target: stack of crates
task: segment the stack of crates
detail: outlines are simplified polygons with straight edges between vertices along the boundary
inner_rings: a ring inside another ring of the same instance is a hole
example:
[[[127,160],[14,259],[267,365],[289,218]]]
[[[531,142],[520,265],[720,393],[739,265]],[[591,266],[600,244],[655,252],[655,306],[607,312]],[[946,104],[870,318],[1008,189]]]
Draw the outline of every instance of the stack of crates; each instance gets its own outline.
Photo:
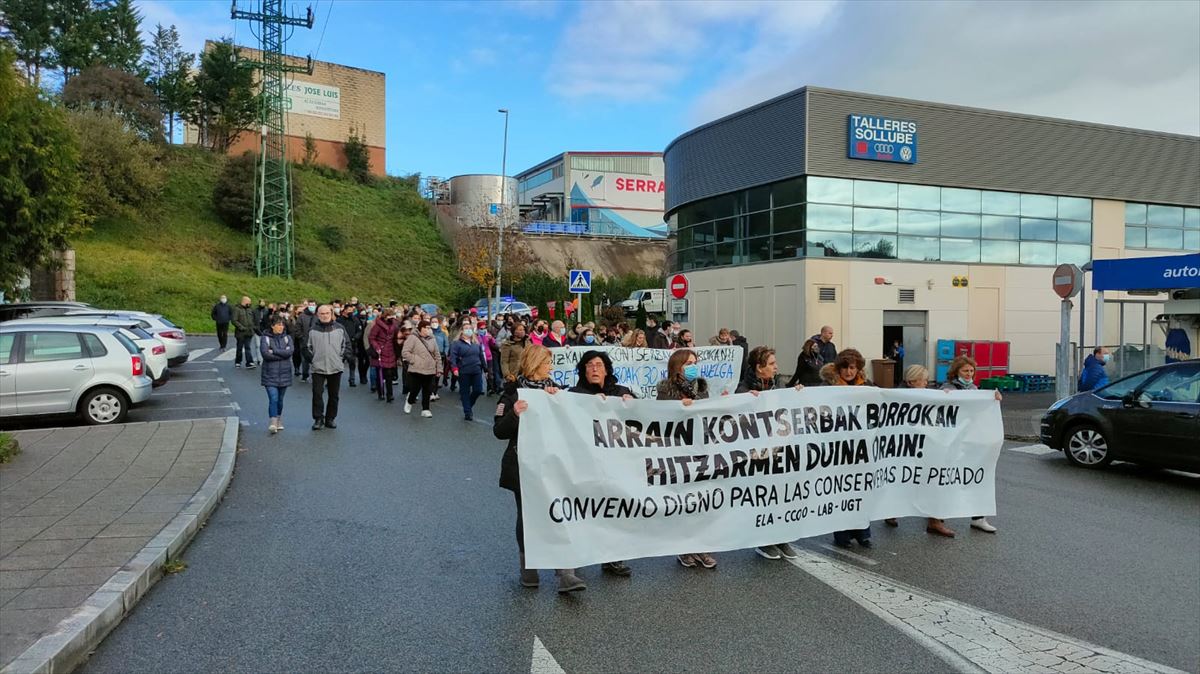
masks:
[[[1031,393],[1053,391],[1057,380],[1054,376],[1028,373],[1021,373],[1019,374],[1013,374],[1012,378],[1018,381],[1020,387],[1018,390]]]
[[[999,391],[1012,392],[1022,390],[1023,383],[1011,376],[995,376],[979,381],[979,389],[997,390]]]
[[[1008,376],[1010,343],[1005,341],[961,340],[937,340],[937,361],[935,369],[936,381],[943,382],[947,381],[950,362],[956,357],[965,355],[974,359],[977,365],[974,381],[977,386],[987,379]]]
[[[936,355],[935,382],[942,383],[947,381],[949,365],[955,356],[955,340],[945,340],[939,339],[936,343]]]

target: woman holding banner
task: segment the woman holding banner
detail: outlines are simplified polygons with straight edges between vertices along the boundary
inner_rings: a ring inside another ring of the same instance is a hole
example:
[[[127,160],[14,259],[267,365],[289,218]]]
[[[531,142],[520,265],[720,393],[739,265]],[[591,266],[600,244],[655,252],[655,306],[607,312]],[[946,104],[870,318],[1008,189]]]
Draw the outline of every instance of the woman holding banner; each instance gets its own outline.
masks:
[[[849,348],[838,353],[833,363],[834,386],[875,386],[867,380],[863,372],[865,365],[865,359],[857,349]],[[834,532],[834,543],[841,548],[852,548],[851,540],[857,540],[860,546],[866,548],[874,547],[870,540],[871,532],[869,523],[867,528],[856,530],[846,530]]]
[[[738,393],[750,393],[756,396],[761,392],[774,389],[778,370],[775,349],[765,346],[759,346],[749,351],[744,368],[744,375],[736,391]],[[766,559],[775,560],[782,558],[793,559],[797,558],[797,554],[788,542],[756,547],[755,552]],[[796,385],[797,390],[803,389],[803,385]],[[727,335],[727,331],[721,330]]]
[[[657,400],[680,400],[685,407],[691,406],[695,400],[707,399],[709,395],[709,388],[706,380],[699,376],[700,371],[696,354],[689,349],[679,349],[672,354],[667,363],[667,378],[657,384]],[[714,569],[718,563],[710,553],[702,552],[677,555],[677,561],[686,568],[694,568],[697,564],[707,569]]]
[[[518,370],[515,379],[506,382],[494,415],[493,431],[496,438],[508,441],[501,463],[499,486],[512,492],[515,498],[517,515],[515,530],[520,556],[520,583],[523,587],[537,588],[540,582],[538,570],[525,567],[524,535],[520,480],[517,452],[519,432],[519,418],[528,408],[527,402],[518,400],[518,389],[540,389],[552,395],[559,391],[550,377],[552,366],[552,355],[545,346],[530,344],[522,351]],[[586,590],[586,585],[575,574],[575,569],[558,569],[558,593],[564,593]]]
[[[608,396],[618,397],[624,400],[630,400],[635,397],[630,389],[618,383],[613,364],[607,353],[602,351],[590,350],[583,354],[577,366],[577,384],[568,391],[589,395],[598,395],[604,398]],[[601,568],[603,572],[622,577],[629,577],[633,572],[624,561],[602,563]]]
[[[949,393],[966,390],[979,390],[974,381],[976,370],[976,361],[967,356],[958,356],[951,363],[948,369],[947,380],[942,386],[942,390]],[[970,528],[993,534],[997,532],[997,528],[993,525],[983,516],[976,516],[971,519]],[[1002,399],[1000,392],[996,390],[995,397],[998,402]]]

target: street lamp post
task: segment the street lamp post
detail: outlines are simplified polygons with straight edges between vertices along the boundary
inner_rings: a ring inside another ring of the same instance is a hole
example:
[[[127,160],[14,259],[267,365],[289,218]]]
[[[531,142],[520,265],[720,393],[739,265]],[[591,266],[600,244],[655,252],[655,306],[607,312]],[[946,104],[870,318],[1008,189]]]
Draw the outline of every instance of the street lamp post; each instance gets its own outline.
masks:
[[[502,159],[500,214],[496,263],[495,298],[495,310],[488,310],[489,320],[495,320],[495,313],[499,312],[501,292],[501,279],[503,248],[503,239],[505,222],[507,218],[506,204],[507,188],[506,161],[507,149],[507,137],[509,113],[508,109],[502,108],[497,111],[503,114],[505,120],[504,129]]]

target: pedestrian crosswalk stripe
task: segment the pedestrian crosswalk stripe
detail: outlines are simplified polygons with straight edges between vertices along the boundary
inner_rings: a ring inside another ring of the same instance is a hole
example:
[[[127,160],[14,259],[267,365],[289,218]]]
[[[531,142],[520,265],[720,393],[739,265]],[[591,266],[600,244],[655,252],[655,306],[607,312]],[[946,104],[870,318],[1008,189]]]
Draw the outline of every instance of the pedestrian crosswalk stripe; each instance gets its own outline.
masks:
[[[229,349],[216,356],[211,360],[216,361],[230,361],[234,360],[236,353],[234,349]]]
[[[1035,444],[1031,445],[1016,447],[1011,447],[1007,450],[1036,455],[1042,455],[1058,452],[1044,444]]]
[[[202,348],[189,351],[189,361],[198,361],[214,349],[208,348]]]

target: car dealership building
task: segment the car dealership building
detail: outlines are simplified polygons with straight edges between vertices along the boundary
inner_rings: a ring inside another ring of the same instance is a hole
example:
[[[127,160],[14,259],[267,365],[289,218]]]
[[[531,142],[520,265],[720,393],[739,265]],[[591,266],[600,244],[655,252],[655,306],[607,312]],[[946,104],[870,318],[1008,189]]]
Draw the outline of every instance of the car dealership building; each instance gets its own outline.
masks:
[[[1200,251],[1200,137],[1188,136],[824,89],[807,86],[689,131],[673,141],[664,152],[667,219],[676,244],[670,271],[686,273],[689,283],[687,322],[701,343],[723,326],[741,330],[753,344],[769,344],[777,348],[781,372],[790,372],[804,338],[831,324],[838,348],[857,347],[868,359],[880,357],[895,338],[905,340],[906,364],[932,364],[937,339],[1009,341],[1011,371],[1053,374],[1060,325],[1060,299],[1052,290],[1052,271],[1061,262],[1086,267],[1093,260],[1160,256]],[[1167,327],[1161,317],[1167,293],[1104,292],[1101,336],[1095,334],[1096,293],[1075,297],[1072,342],[1109,345],[1136,343],[1149,354],[1161,353]],[[1083,338],[1078,337],[1080,304],[1088,314]]]

